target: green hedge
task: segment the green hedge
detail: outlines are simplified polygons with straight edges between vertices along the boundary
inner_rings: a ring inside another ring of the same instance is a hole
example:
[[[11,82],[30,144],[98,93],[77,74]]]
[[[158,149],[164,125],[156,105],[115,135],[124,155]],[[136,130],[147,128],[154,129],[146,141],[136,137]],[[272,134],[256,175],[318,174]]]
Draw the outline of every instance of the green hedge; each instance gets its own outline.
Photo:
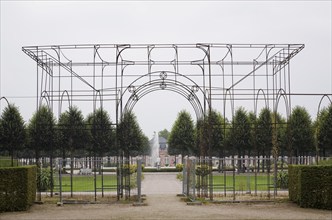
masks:
[[[0,168],[0,212],[7,211],[17,211],[26,210],[34,203],[36,194],[36,170],[37,172],[36,166],[27,166],[23,167],[14,167]]]
[[[163,167],[159,169],[155,167],[145,167],[143,171],[144,172],[180,172],[174,167]]]
[[[326,209],[332,209],[332,166],[289,166],[289,196],[290,200],[295,202],[302,207]]]

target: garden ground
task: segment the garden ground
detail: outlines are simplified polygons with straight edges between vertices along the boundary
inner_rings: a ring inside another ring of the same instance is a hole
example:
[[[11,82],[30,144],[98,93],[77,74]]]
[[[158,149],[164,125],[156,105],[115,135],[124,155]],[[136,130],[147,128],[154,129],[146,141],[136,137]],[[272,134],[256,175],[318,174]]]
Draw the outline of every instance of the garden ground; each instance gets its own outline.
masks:
[[[145,178],[142,184],[142,193],[147,194],[145,202],[148,206],[134,206],[122,203],[108,204],[69,205],[59,206],[52,204],[35,205],[25,212],[1,213],[0,220],[19,219],[327,219],[332,220],[332,211],[312,209],[303,209],[294,204],[284,200],[280,202],[254,203],[228,203],[218,204],[188,205],[175,195],[181,191],[181,182],[177,181],[174,174],[163,173],[157,174],[145,174]]]

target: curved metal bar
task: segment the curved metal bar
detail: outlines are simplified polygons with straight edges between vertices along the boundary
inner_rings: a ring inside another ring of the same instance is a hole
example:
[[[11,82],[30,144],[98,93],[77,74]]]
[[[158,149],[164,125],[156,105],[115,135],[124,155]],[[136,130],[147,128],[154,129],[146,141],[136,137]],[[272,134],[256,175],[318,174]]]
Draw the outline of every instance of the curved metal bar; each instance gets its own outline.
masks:
[[[277,94],[275,107],[274,108],[274,112],[277,112],[279,104],[279,103],[281,96],[284,100],[286,108],[286,115],[287,123],[290,116],[290,111],[289,100],[287,99],[287,95],[284,89],[280,89]]]
[[[223,101],[224,109],[224,119],[226,116],[226,106],[227,96],[229,93],[231,103],[231,107],[232,119],[234,116],[234,112],[235,114],[234,107],[234,102],[233,104],[234,100],[232,98],[232,94],[230,90],[226,90],[226,93],[224,95],[224,101],[223,99],[224,103]]]
[[[197,114],[197,118],[201,118],[199,117],[203,114],[203,110],[199,107],[201,107],[201,105],[198,99],[194,97],[194,95],[190,92],[189,96],[187,92],[186,94],[184,90],[179,89],[182,87],[177,87],[173,85],[171,85],[164,89],[164,90],[173,91],[181,95],[189,101],[195,110]],[[154,91],[160,91],[160,88],[158,84],[157,86],[153,85],[154,86],[150,88],[146,88],[146,90],[142,91],[142,94],[140,95],[141,96],[136,98],[136,96],[134,97],[130,100],[128,100],[135,104],[131,104],[134,105],[135,105],[139,99],[140,99],[145,96],[145,95]]]
[[[103,105],[103,101],[102,97],[103,97],[101,94],[100,90],[98,90],[97,89],[96,94],[92,95],[94,96],[93,99],[93,112],[94,110],[94,113],[97,108],[97,100],[99,96],[100,106],[102,109]]]
[[[0,98],[0,103],[1,101],[1,100],[5,100],[6,101],[8,106],[10,106],[10,104],[7,98],[3,96],[3,97]]]
[[[328,96],[330,95],[325,94],[325,96],[324,94],[320,100],[318,107],[317,114],[317,118],[321,110],[321,106],[322,102],[324,99],[325,98],[327,98],[329,100],[330,104],[331,105],[332,105],[332,101],[330,97]]]
[[[61,114],[62,110],[62,108],[63,98],[65,94],[67,95],[68,103],[69,103],[69,107],[71,107],[72,104],[70,100],[70,96],[67,90],[64,90],[61,96],[60,103],[60,110],[59,114]]]
[[[135,83],[141,79],[150,75],[157,74],[159,74],[163,72],[168,73],[174,74],[185,78],[186,80],[190,81],[193,85],[197,87],[199,91],[201,91],[202,94],[204,98],[204,102],[205,102],[209,103],[210,101],[206,96],[205,92],[202,89],[198,84],[188,77],[182,74],[174,72],[168,71],[155,71],[157,72],[153,72],[150,74],[149,73],[141,76],[137,78],[133,81],[127,87],[122,93],[120,99],[122,100],[123,97],[126,92],[129,92],[129,89],[132,88]],[[175,83],[179,83],[179,81],[174,81]]]
[[[259,89],[257,92],[256,96],[254,100],[255,105],[254,108],[254,113],[257,118],[257,109],[258,99],[260,92],[261,92],[264,98],[265,103],[265,107],[268,108],[267,99],[263,89]]]
[[[45,100],[49,109],[51,109],[50,106],[50,97],[49,93],[45,90],[41,93],[41,95],[39,103],[38,110],[42,105],[42,100]]]
[[[192,97],[192,100],[196,101],[198,104],[195,106],[201,106],[201,105],[197,97],[194,96],[191,90],[190,90],[184,85],[181,86],[178,83],[177,85],[173,84],[169,84],[169,86],[163,89],[160,88],[160,81],[157,81],[151,84],[149,83],[146,85],[142,86],[142,87],[139,91],[139,93],[135,92],[137,93],[132,94],[130,99],[128,100],[131,101],[133,100],[136,101],[146,94],[147,91],[152,90],[156,91],[161,90],[171,90],[170,88],[180,94],[184,97],[190,101],[191,101],[189,97]],[[181,87],[178,88],[182,88],[182,90],[178,89],[173,89],[179,86]]]
[[[158,79],[159,80],[154,80],[146,83],[138,87],[133,93],[128,100],[126,105],[125,106],[124,111],[126,111],[126,109],[132,109],[132,102],[136,103],[139,99],[153,91],[166,90],[172,91],[177,93],[188,99],[191,104],[195,110],[196,111],[196,115],[199,119],[199,116],[203,114],[203,112],[201,104],[198,98],[194,92],[186,85],[169,79],[168,80]],[[169,85],[164,88],[160,88],[161,83],[165,83],[165,85]],[[191,96],[193,101],[189,100]],[[172,87],[177,88],[177,89],[173,89]],[[198,112],[202,112],[199,115]],[[168,88],[171,87],[172,89]],[[192,104],[195,103],[197,104]]]
[[[202,109],[198,108],[201,106],[196,105],[196,102],[191,101],[193,100],[188,100],[192,106],[195,112],[197,120],[203,117]],[[129,101],[125,107],[124,112],[128,112],[132,110],[135,106],[138,101],[138,100],[133,99],[130,103]],[[165,89],[165,90],[169,91],[174,92],[181,95],[182,96],[187,99],[187,97],[185,94],[181,93],[181,91],[177,89],[167,87],[169,88]],[[140,98],[143,98],[144,96],[156,91],[160,91],[160,89],[156,88],[150,88],[149,90],[145,91],[144,95]]]

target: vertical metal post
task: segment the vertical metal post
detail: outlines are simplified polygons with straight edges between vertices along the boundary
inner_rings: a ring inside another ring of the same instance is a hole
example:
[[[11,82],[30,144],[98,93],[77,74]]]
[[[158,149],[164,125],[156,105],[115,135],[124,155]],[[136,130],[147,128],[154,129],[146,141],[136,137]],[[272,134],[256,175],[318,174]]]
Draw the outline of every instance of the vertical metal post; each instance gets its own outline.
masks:
[[[142,162],[140,158],[138,161],[137,159],[137,182],[138,198],[138,203],[139,203],[143,202],[141,200],[141,182],[142,166]]]
[[[248,156],[247,160],[248,162],[246,166],[248,168],[244,170],[246,171],[244,172],[247,172],[247,194],[251,194],[251,185],[250,174],[249,170],[250,172],[250,159]]]
[[[182,191],[183,195],[184,195],[188,196],[186,189],[187,178],[186,174],[187,170],[187,162],[185,159],[183,162],[183,168],[182,172],[183,176],[182,187]]]
[[[267,173],[268,177],[267,179],[268,193],[268,197],[270,200],[270,195],[271,197],[270,192],[270,171],[271,163],[270,165],[271,161],[270,162],[271,158],[267,158],[268,157],[264,158],[265,159],[266,159],[267,169],[268,175]]]
[[[96,203],[97,199],[97,178],[96,180],[97,176],[96,174],[97,168],[96,163],[97,165],[97,160],[95,156],[94,158],[93,168],[94,172],[94,196],[95,198],[94,199]]]
[[[188,159],[186,159],[187,167],[187,171],[186,175],[187,183],[186,187],[187,195],[190,196],[190,185],[192,180],[191,179],[191,175],[192,169],[191,171],[192,160]]]
[[[257,196],[257,175],[258,169],[257,164],[257,160],[259,160],[259,159],[257,156],[254,160],[254,167],[255,173],[254,177],[255,181],[255,196]]]
[[[62,166],[63,162],[62,159],[59,159],[59,189],[60,201],[61,205],[63,203],[62,192]]]
[[[235,159],[233,156],[232,160],[233,174],[233,199],[235,202]]]
[[[209,195],[210,193],[209,197],[212,202],[213,200],[213,168],[212,157],[209,157],[209,168],[208,166],[209,172]]]
[[[226,171],[227,173],[226,168],[226,158],[224,157],[222,161],[223,161],[223,166],[224,180],[224,194],[225,198],[227,194],[226,193],[227,187],[226,184],[227,186],[226,177],[227,179]]]
[[[277,162],[277,158],[274,158],[274,199],[276,198],[277,194],[277,175],[278,169]]]
[[[191,173],[192,171],[193,184],[192,189],[193,187],[193,199],[196,200],[196,189],[195,191],[196,187],[196,161],[194,158],[192,161],[192,169]]]
[[[103,173],[104,167],[102,157],[100,160],[101,177],[101,183],[102,187],[101,185],[102,191],[102,197],[104,197],[104,174]]]

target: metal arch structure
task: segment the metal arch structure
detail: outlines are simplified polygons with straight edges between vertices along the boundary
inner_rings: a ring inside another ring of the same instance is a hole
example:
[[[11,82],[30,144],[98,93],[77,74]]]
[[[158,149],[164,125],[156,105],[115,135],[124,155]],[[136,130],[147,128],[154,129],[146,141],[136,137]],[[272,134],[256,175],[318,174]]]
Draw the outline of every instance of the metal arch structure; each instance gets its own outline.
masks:
[[[173,72],[159,71],[161,72],[151,73],[152,74],[159,74],[160,79],[151,80],[147,80],[144,84],[138,84],[140,85],[137,89],[134,85],[139,80],[145,77],[149,77],[149,75],[147,74],[139,78],[132,83],[126,90],[131,94],[124,108],[124,112],[131,111],[134,107],[138,100],[142,98],[152,92],[160,90],[165,90],[169,91],[174,92],[182,96],[189,101],[193,108],[196,114],[197,119],[201,119],[204,115],[204,111],[201,104],[200,100],[196,94],[197,92],[201,92],[204,99],[209,103],[209,101],[199,86],[193,81],[189,79],[189,78],[178,73]],[[182,77],[189,81],[192,85],[191,87],[179,81],[171,80],[167,79],[168,75],[178,75],[178,77]]]
[[[115,119],[115,126],[119,123],[124,112],[131,111],[139,100],[150,93],[157,91],[169,91],[185,97],[194,108],[197,119],[202,118],[213,109],[219,111],[226,117],[231,118],[234,114],[236,106],[243,106],[250,109],[254,109],[256,114],[260,108],[266,107],[277,111],[281,96],[284,100],[287,118],[289,117],[291,106],[291,93],[290,70],[290,60],[304,48],[304,44],[232,44],[210,43],[197,43],[195,44],[90,44],[70,45],[22,46],[22,51],[37,63],[36,85],[36,104],[38,109],[44,99],[55,115],[59,116],[64,109],[63,103],[68,103],[69,106],[76,105],[84,111],[94,112],[98,104],[110,113],[111,118]]]
[[[78,105],[83,102],[94,102],[94,107],[98,98],[101,106],[107,103],[112,103],[108,109],[116,113],[116,122],[120,119],[124,110],[132,109],[139,98],[153,91],[162,90],[172,91],[186,97],[190,102],[194,99],[193,106],[198,117],[211,109],[222,110],[230,100],[232,108],[231,113],[234,112],[234,106],[244,102],[250,103],[251,107],[257,111],[257,104],[260,100],[260,94],[264,96],[263,100],[266,106],[272,109],[276,109],[275,105],[277,102],[279,90],[290,100],[290,71],[289,64],[291,59],[304,48],[304,44],[222,44],[199,43],[195,44],[96,44],[74,45],[26,46],[21,49],[37,63],[37,106],[45,99],[49,102],[54,112],[60,114],[62,110],[60,104],[65,93],[70,105]],[[140,96],[136,95],[140,90]]]

